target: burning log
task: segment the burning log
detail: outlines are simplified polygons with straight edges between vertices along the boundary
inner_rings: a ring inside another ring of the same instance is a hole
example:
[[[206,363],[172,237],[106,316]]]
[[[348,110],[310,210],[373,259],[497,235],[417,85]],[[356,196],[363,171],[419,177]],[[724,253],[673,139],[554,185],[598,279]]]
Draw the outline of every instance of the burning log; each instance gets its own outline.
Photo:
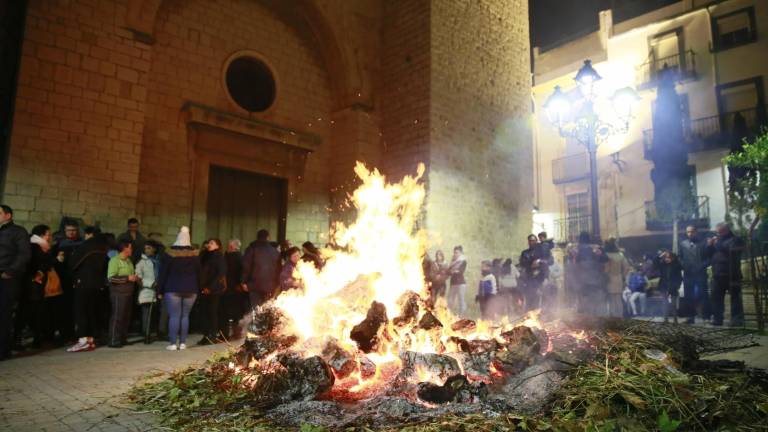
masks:
[[[428,330],[439,329],[443,327],[443,325],[430,311],[426,311],[420,320],[417,327],[424,330]]]
[[[419,383],[417,391],[417,396],[424,401],[434,403],[441,403],[456,402],[463,403],[476,402],[477,400],[486,396],[487,390],[484,383],[471,384],[464,375],[455,375],[448,378],[442,386],[428,382]]]
[[[400,376],[407,378],[416,376],[418,372],[428,373],[431,376],[444,380],[451,376],[461,374],[461,369],[457,360],[450,356],[441,354],[406,351],[400,355],[403,366]]]
[[[491,379],[493,373],[491,369],[491,364],[495,354],[494,352],[486,352],[474,354],[467,352],[450,353],[463,367],[464,372],[467,377],[473,380],[482,380],[486,381]]]
[[[298,338],[295,336],[283,336],[273,335],[263,337],[251,338],[247,338],[241,346],[237,356],[243,366],[247,366],[252,359],[260,360],[277,351],[288,349],[297,342]]]
[[[330,339],[322,351],[322,357],[333,370],[337,378],[342,379],[354,372],[357,367],[357,363],[353,354],[341,347],[335,339]]]
[[[254,334],[260,336],[265,336],[278,330],[281,326],[281,322],[284,317],[283,313],[277,308],[270,306],[260,306],[253,311],[252,321],[248,328],[249,331]]]
[[[539,352],[541,348],[539,338],[530,327],[524,326],[518,326],[500,335],[505,340],[507,350],[514,351],[520,351],[521,355],[527,356],[531,356]]]
[[[303,359],[294,354],[280,354],[266,372],[259,377],[253,389],[256,400],[267,406],[298,400],[309,401],[331,389],[335,381],[331,367],[318,355]]]
[[[410,290],[402,295],[398,302],[401,308],[401,315],[393,319],[393,324],[397,326],[403,326],[416,321],[419,311],[419,296]]]
[[[454,345],[457,351],[468,353],[477,353],[492,352],[502,348],[495,339],[487,339],[489,340],[479,339],[467,340],[463,338],[455,336],[448,337],[448,342]]]
[[[474,331],[477,327],[475,321],[467,319],[462,319],[455,322],[451,325],[451,329],[457,332],[466,333]]]
[[[368,311],[365,319],[351,330],[350,336],[357,344],[362,352],[369,353],[375,350],[379,341],[379,331],[386,325],[387,321],[386,307],[381,303],[374,301]]]
[[[359,364],[360,375],[362,379],[368,379],[376,375],[377,366],[366,356],[360,356],[358,360]]]

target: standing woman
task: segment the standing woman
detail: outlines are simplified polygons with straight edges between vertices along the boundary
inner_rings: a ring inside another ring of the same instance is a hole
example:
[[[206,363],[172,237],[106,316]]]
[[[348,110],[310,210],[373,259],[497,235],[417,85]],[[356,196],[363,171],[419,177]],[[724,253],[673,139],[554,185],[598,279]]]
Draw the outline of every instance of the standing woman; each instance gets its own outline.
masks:
[[[107,275],[110,285],[111,314],[109,325],[109,348],[122,348],[126,341],[131,312],[134,287],[137,278],[132,260],[132,247],[130,242],[119,242],[117,246],[118,254],[111,258],[108,265]]]
[[[198,295],[201,267],[198,253],[191,245],[189,227],[182,226],[174,243],[168,251],[169,258],[161,264],[158,287],[160,293],[163,297],[169,316],[168,335],[170,344],[165,348],[169,351],[186,349],[186,339],[189,329],[189,314]]]
[[[216,238],[211,238],[206,243],[206,248],[201,255],[201,287],[203,307],[202,310],[205,316],[204,334],[197,345],[208,345],[221,339],[222,327],[220,318],[221,302],[220,300],[227,287],[227,274],[226,261],[222,249],[222,245],[220,240]]]
[[[445,298],[446,290],[446,285],[449,275],[449,270],[442,250],[437,250],[435,253],[435,259],[430,263],[428,276],[430,289],[430,301],[433,307],[439,298]]]
[[[152,328],[153,315],[156,315],[156,311],[153,311],[157,297],[156,287],[160,265],[158,256],[159,244],[153,240],[149,240],[143,245],[144,250],[136,266],[136,274],[141,281],[141,289],[138,295],[138,302],[141,308],[142,314],[142,333],[145,338],[145,344],[150,344],[150,335]]]
[[[23,287],[22,296],[17,313],[16,338],[20,339],[24,324],[28,322],[33,334],[33,347],[39,348],[43,340],[45,320],[45,311],[44,292],[48,274],[53,269],[56,262],[51,252],[51,246],[52,236],[50,227],[43,225],[38,225],[32,228],[30,240],[31,259],[29,265],[29,272],[28,285]]]

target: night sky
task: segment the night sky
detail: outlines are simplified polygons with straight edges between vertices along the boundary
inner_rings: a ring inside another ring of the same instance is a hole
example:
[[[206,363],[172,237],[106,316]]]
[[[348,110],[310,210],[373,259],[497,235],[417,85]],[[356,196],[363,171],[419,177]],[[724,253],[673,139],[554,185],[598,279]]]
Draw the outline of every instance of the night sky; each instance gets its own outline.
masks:
[[[675,3],[681,0],[529,0],[531,39],[531,46],[538,46],[543,48],[595,30],[599,27],[598,12],[609,8],[614,10],[614,24],[668,4]]]

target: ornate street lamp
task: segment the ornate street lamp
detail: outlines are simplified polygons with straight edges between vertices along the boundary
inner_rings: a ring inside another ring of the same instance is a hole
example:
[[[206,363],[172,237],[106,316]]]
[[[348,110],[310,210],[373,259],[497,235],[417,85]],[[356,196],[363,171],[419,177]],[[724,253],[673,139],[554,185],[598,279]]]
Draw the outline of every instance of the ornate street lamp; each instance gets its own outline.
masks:
[[[596,239],[600,239],[600,226],[597,183],[597,160],[596,155],[598,146],[610,136],[617,133],[625,133],[628,129],[634,103],[638,101],[639,97],[636,91],[630,87],[621,88],[615,92],[610,101],[621,123],[617,125],[601,120],[594,107],[594,103],[598,97],[595,91],[595,85],[602,78],[592,66],[591,61],[586,59],[574,78],[578,86],[578,91],[566,93],[558,85],[544,104],[545,111],[550,122],[557,127],[561,137],[575,139],[587,149],[589,155],[590,173],[591,221],[592,234]]]

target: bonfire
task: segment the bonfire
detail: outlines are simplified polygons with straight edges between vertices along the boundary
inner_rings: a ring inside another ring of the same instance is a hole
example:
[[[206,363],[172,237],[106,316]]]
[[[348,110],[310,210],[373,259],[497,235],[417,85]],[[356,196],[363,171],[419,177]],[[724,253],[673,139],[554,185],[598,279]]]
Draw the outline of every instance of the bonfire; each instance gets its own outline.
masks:
[[[310,262],[299,262],[293,275],[303,287],[283,292],[248,316],[248,334],[242,346],[205,368],[189,370],[169,381],[144,388],[134,396],[144,405],[157,409],[158,398],[149,391],[174,382],[172,398],[182,400],[189,391],[198,397],[203,382],[212,405],[202,413],[214,419],[246,418],[291,427],[310,424],[336,428],[362,426],[384,428],[410,423],[422,423],[459,415],[481,422],[500,418],[514,429],[524,417],[556,412],[566,419],[569,412],[588,417],[595,409],[609,418],[612,404],[618,401],[636,410],[653,409],[654,415],[671,413],[669,424],[691,415],[682,401],[680,406],[651,398],[642,390],[618,387],[596,404],[586,404],[590,396],[564,398],[565,390],[575,394],[572,377],[581,374],[582,386],[592,385],[595,396],[612,386],[611,375],[653,374],[666,391],[673,391],[690,377],[680,370],[683,361],[670,347],[679,339],[655,340],[646,337],[658,330],[633,332],[624,324],[616,324],[613,333],[605,321],[596,326],[581,320],[541,322],[539,310],[519,317],[503,317],[492,322],[462,318],[452,315],[442,300],[432,305],[421,267],[429,236],[416,228],[426,191],[420,181],[425,167],[420,166],[416,175],[391,184],[379,173],[358,163],[355,169],[362,185],[349,197],[358,217],[349,227],[339,223],[332,228],[333,249],[323,250],[325,265],[319,270]],[[628,341],[635,343],[633,352],[615,353],[616,347]],[[763,395],[762,404],[749,412],[758,418],[768,406]],[[710,338],[686,339],[703,347]],[[704,428],[712,422],[695,421]],[[203,378],[188,382],[189,375]],[[236,411],[248,408],[249,416]],[[537,423],[550,428],[555,423]],[[742,343],[731,337],[730,344]],[[745,384],[741,391],[753,389]]]

